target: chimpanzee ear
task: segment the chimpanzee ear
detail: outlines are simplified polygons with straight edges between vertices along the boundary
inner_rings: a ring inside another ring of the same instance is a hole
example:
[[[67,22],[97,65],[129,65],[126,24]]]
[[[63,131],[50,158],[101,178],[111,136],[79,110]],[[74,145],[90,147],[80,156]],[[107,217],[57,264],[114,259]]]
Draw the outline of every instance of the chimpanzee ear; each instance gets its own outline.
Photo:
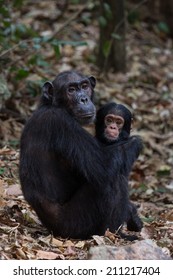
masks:
[[[91,76],[87,78],[91,81],[90,82],[92,87],[94,88],[96,84],[96,80],[94,76]]]
[[[48,81],[44,83],[42,90],[43,95],[45,98],[50,100],[51,98],[52,100],[53,94],[53,90],[54,88],[52,82]]]

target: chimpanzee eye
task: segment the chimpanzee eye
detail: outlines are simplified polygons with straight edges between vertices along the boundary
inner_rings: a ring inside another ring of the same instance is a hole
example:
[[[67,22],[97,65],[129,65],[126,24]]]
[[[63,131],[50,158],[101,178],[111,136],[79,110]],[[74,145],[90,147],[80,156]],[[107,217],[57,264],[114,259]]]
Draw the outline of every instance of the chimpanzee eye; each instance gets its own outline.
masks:
[[[83,90],[87,90],[89,86],[88,83],[83,83],[81,86],[81,87]]]
[[[76,89],[75,87],[71,86],[68,88],[68,92],[72,94],[73,93],[75,93]]]
[[[121,120],[117,120],[116,123],[117,125],[121,125],[122,123],[122,121]]]
[[[116,119],[116,123],[118,127],[122,127],[124,123],[121,119],[117,120]]]
[[[112,123],[112,119],[111,118],[107,118],[106,121],[107,124],[111,124]]]

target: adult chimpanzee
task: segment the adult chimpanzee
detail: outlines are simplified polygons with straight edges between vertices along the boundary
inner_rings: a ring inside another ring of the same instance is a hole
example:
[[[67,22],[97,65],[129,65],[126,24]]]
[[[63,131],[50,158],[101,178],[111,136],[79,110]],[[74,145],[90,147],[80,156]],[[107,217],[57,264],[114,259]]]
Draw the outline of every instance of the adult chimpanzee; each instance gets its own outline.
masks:
[[[141,139],[135,136],[135,140],[138,144],[135,151],[135,146],[131,152],[127,147],[129,141],[131,142],[130,134],[132,118],[132,113],[123,105],[112,102],[103,106],[99,109],[97,113],[95,126],[96,134],[96,138],[101,142],[106,145],[117,144],[116,148],[115,146],[116,151],[113,156],[117,156],[118,150],[124,149],[124,157],[123,155],[124,163],[123,168],[121,168],[121,172],[119,174],[121,177],[121,182],[122,186],[128,185],[128,178],[133,164],[135,160],[138,156],[140,151],[140,147],[142,147]],[[129,202],[129,209],[126,222],[127,222],[127,229],[134,231],[140,231],[142,227],[142,222],[138,216],[137,211],[135,205]],[[116,180],[114,184],[117,184]],[[132,152],[132,155],[129,154]]]
[[[25,198],[33,208],[42,222],[54,235],[58,235],[62,237],[82,238],[87,238],[94,234],[103,234],[108,227],[115,231],[127,218],[127,212],[129,211],[128,198],[128,191],[126,185],[121,180],[120,171],[124,165],[124,150],[129,150],[130,161],[134,161],[134,156],[136,159],[136,145],[139,146],[135,138],[130,140],[127,146],[124,146],[123,151],[118,151],[115,157],[115,145],[101,146],[97,140],[80,126],[94,121],[96,111],[92,101],[96,82],[94,77],[87,77],[72,71],[68,71],[59,74],[52,82],[46,82],[43,87],[43,92],[39,107],[27,123],[24,129],[21,139],[20,168],[20,177],[23,193]],[[113,184],[115,178],[117,183]]]

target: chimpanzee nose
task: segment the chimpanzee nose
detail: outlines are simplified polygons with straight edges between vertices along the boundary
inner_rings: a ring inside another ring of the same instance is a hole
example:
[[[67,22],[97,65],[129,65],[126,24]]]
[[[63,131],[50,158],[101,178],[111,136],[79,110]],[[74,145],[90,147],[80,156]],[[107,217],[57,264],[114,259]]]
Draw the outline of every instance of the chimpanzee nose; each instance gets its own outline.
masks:
[[[81,97],[80,99],[80,103],[86,105],[88,102],[88,97]]]
[[[110,129],[117,129],[117,128],[116,124],[111,124],[110,127]]]

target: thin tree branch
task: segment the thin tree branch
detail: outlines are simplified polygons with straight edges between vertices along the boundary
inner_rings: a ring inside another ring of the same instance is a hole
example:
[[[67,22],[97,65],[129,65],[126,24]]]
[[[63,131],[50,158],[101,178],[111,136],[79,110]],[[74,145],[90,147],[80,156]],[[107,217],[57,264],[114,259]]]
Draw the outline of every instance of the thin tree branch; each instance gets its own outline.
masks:
[[[122,19],[115,27],[113,31],[113,33],[117,33],[118,30],[121,26],[127,19],[128,16],[133,12],[138,9],[144,4],[149,1],[147,0],[142,0],[141,2],[134,6],[134,8],[132,8],[128,14],[122,18]],[[108,64],[109,54],[105,59],[104,65],[103,68],[103,73],[107,72],[106,71],[107,65]],[[115,39],[115,38],[112,37],[110,41],[110,50],[112,49],[113,43]]]

